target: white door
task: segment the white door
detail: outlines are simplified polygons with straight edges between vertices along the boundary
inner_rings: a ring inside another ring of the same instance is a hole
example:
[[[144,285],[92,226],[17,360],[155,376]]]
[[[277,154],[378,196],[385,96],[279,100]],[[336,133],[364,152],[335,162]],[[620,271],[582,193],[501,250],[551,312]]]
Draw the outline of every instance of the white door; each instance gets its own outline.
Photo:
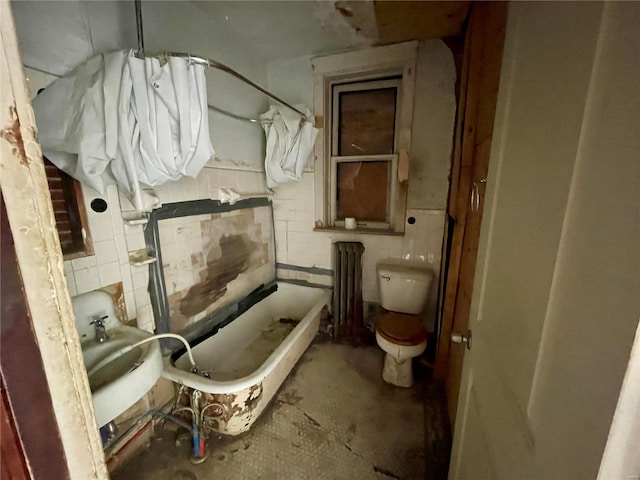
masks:
[[[510,4],[502,70],[470,322],[472,347],[465,356],[450,472],[451,479],[579,479],[596,478],[640,314],[640,33],[640,3],[514,2]]]

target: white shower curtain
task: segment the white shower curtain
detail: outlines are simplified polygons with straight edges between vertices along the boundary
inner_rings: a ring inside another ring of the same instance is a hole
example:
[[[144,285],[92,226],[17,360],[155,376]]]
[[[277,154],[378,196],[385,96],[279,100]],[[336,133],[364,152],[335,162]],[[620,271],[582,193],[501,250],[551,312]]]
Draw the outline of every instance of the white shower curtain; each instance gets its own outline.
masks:
[[[303,119],[298,113],[284,106],[278,105],[270,107],[269,111],[259,117],[266,135],[266,146],[265,169],[268,189],[283,183],[300,180],[306,163],[313,158],[314,145],[318,132],[311,121]],[[294,105],[298,109],[305,113],[307,118],[311,118],[311,111],[302,105]]]
[[[186,59],[170,57],[162,66],[157,58],[137,59],[132,52],[120,51],[96,56],[70,74],[55,81],[33,100],[33,105],[44,155],[57,166],[73,177],[103,193],[107,184],[116,183],[139,211],[149,211],[160,202],[147,188],[186,176],[195,177],[214,153],[209,134],[205,72],[203,65],[189,65]]]

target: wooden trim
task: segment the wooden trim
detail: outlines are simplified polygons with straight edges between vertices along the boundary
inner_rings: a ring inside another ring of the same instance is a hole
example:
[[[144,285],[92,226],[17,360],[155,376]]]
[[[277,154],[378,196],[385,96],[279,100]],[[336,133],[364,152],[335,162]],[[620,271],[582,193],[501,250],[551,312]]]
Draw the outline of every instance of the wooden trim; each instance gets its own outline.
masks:
[[[340,71],[355,71],[379,69],[383,65],[389,64],[392,65],[400,62],[414,60],[417,56],[419,42],[415,41],[400,43],[363,50],[359,50],[333,55],[312,58],[312,67],[314,74],[328,74],[333,75]]]
[[[75,196],[80,217],[80,221],[83,232],[83,239],[84,245],[83,256],[89,256],[94,255],[93,242],[88,220],[86,206],[83,193],[82,185],[79,181],[75,180],[74,181]],[[67,258],[65,255],[65,261]]]
[[[459,178],[460,172],[462,149],[462,143],[468,84],[469,72],[470,46],[470,35],[468,30],[465,36],[461,76],[459,86],[460,90],[454,135],[454,147],[452,157],[452,163],[449,193],[448,205],[447,209],[450,216],[456,219],[456,209],[458,197]]]
[[[108,478],[101,442],[96,428],[90,391],[71,304],[64,276],[63,259],[56,232],[51,199],[48,191],[41,149],[36,137],[36,128],[28,94],[9,2],[0,2],[0,84],[0,171],[0,185],[5,203],[28,308],[33,321],[32,326],[42,358],[47,359],[43,364],[70,477],[91,480]]]
[[[499,82],[507,13],[507,4],[498,2],[477,2],[472,5],[470,21],[465,46],[463,68],[466,72],[466,83],[461,84],[461,104],[456,123],[456,139],[453,176],[448,211],[454,222],[450,254],[446,272],[445,290],[434,376],[440,380],[446,380],[450,416],[454,424],[464,350],[457,347],[451,348],[450,338],[453,330],[465,331],[468,324],[480,229],[488,163]],[[470,210],[470,196],[473,185],[477,186],[478,209]]]
[[[1,403],[0,404],[0,478],[15,480],[27,480],[31,478],[22,446],[16,427],[13,414],[12,414],[8,397],[6,392],[3,378],[0,378]]]
[[[402,74],[397,143],[397,153],[407,159],[411,143],[416,67],[418,51],[418,41],[404,43],[312,59],[314,90],[314,114],[325,122],[319,132],[315,147],[314,209],[315,213],[315,228],[331,227],[331,204],[327,194],[330,190],[330,164],[326,154],[331,151],[331,117],[332,85],[339,81],[350,80],[354,81],[378,78],[381,76]],[[396,179],[394,196],[391,200],[392,211],[390,215],[392,229],[397,232],[404,232],[405,225],[404,218],[407,201],[408,181],[399,182],[396,167],[393,173]]]
[[[0,336],[0,366],[3,382],[20,437],[22,441],[23,450],[34,478],[63,479],[68,477],[65,456],[55,418],[41,356],[24,296],[20,273],[18,269],[12,233],[8,223],[4,200],[0,191],[0,222],[1,248],[0,265],[2,330]],[[45,437],[41,432],[48,432]]]
[[[65,260],[86,256],[93,254],[93,248],[81,184],[44,157],[43,156],[47,181],[54,206],[54,216],[59,237]]]
[[[438,343],[438,351],[434,372],[434,379],[445,380],[448,369],[448,359],[458,286],[467,209],[471,183],[471,166],[475,136],[478,83],[481,66],[482,44],[475,37],[479,34],[478,23],[472,19],[466,34],[463,73],[466,65],[466,83],[461,83],[461,103],[456,124],[456,140],[454,156],[454,168],[457,173],[456,185],[451,185],[449,211],[454,220],[454,224],[449,262],[447,269],[441,328],[441,332]],[[471,18],[477,10],[472,5]],[[455,206],[451,206],[452,198]]]

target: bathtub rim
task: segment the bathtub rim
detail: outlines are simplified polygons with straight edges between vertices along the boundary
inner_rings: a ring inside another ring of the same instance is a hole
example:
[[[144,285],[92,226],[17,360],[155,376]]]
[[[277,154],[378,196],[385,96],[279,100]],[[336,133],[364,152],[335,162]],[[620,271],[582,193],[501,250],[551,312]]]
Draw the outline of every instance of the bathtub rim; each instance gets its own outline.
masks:
[[[299,339],[325,306],[329,305],[331,295],[329,291],[322,293],[320,297],[307,312],[302,320],[287,336],[260,366],[253,373],[237,379],[222,381],[204,377],[176,367],[171,355],[163,357],[164,366],[161,376],[176,383],[207,393],[218,394],[224,394],[235,393],[260,383],[270,374],[273,369],[283,358],[291,345]],[[256,307],[259,303],[250,308]]]

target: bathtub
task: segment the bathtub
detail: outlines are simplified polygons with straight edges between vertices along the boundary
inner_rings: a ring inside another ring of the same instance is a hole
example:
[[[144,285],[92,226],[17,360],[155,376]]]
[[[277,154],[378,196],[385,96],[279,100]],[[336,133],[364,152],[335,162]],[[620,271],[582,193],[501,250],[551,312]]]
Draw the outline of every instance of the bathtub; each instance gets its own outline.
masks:
[[[162,377],[200,392],[197,396],[200,410],[205,412],[206,427],[222,434],[237,435],[248,430],[268,404],[280,386],[313,339],[319,328],[321,313],[330,300],[330,290],[308,287],[279,282],[277,291],[262,300],[215,334],[193,347],[193,354],[198,370],[210,373],[210,379],[191,372],[191,365],[186,353],[173,361],[166,357]]]

